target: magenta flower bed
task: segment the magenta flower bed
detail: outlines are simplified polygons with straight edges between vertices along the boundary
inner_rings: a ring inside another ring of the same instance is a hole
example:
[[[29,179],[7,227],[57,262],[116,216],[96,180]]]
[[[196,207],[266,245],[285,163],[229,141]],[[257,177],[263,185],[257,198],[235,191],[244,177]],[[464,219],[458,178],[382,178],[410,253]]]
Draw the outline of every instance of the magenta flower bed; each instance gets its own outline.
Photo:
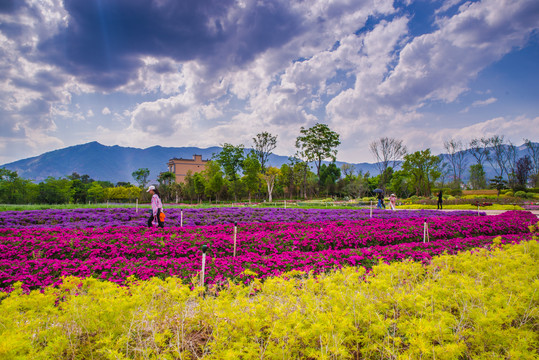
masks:
[[[247,223],[325,221],[357,220],[370,218],[370,209],[295,209],[223,207],[225,208],[191,209],[183,209],[183,225],[187,226],[204,225],[221,225],[236,222]],[[106,209],[83,209],[11,211],[0,212],[0,227],[11,228],[34,227],[55,227],[78,228],[113,226],[145,226],[149,215],[149,209],[140,209],[138,213],[134,208],[110,208]],[[373,210],[373,217],[387,219],[426,218],[448,216],[477,216],[477,211],[442,212],[435,210],[400,210],[395,212],[383,210]],[[181,226],[182,209],[176,208],[165,209],[166,217],[166,226]],[[484,216],[485,212],[479,214]]]
[[[528,226],[537,222],[537,217],[529,212],[516,211],[494,216],[455,216],[433,217],[428,219],[431,243],[422,244],[424,219],[373,219],[292,223],[252,223],[238,225],[237,257],[233,259],[233,225],[228,225],[154,229],[129,226],[79,229],[59,228],[44,228],[0,229],[0,289],[9,290],[15,281],[22,281],[25,289],[38,288],[59,283],[61,276],[72,275],[83,277],[92,276],[121,283],[129,276],[145,279],[155,276],[161,277],[178,276],[188,281],[201,270],[201,245],[209,245],[206,284],[216,284],[228,279],[250,280],[242,274],[245,269],[250,269],[263,278],[291,270],[322,272],[330,268],[346,265],[370,266],[376,258],[392,261],[408,258],[424,260],[444,251],[453,252],[487,244],[497,235],[503,235],[503,242],[512,242],[530,238]]]

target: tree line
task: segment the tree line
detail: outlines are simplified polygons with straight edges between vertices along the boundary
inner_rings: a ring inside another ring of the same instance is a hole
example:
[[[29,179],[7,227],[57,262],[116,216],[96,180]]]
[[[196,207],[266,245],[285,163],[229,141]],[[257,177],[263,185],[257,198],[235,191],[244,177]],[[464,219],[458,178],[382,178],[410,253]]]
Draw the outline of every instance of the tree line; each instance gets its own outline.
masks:
[[[502,135],[473,139],[468,143],[455,139],[444,141],[445,154],[436,156],[428,149],[409,153],[402,140],[393,138],[383,137],[371,142],[369,148],[379,172],[376,176],[357,170],[353,165],[345,163],[338,167],[335,163],[341,136],[324,124],[317,124],[310,128],[301,128],[295,144],[296,152],[280,168],[269,166],[269,159],[277,145],[277,136],[264,131],[253,137],[252,151],[246,152],[243,144],[235,145],[228,143],[222,144],[222,151],[213,155],[202,172],[188,173],[183,183],[176,183],[174,172],[162,172],[157,176],[158,188],[164,202],[174,202],[271,201],[275,198],[284,199],[307,199],[316,197],[359,198],[372,195],[375,188],[381,188],[387,193],[393,193],[402,198],[413,196],[430,196],[434,188],[445,188],[457,195],[462,189],[511,188],[515,191],[537,186],[539,178],[539,144],[524,139],[527,155],[518,158],[518,149],[514,144],[505,141]],[[19,177],[16,172],[0,168],[0,202],[16,204],[29,203],[79,203],[111,201],[129,202],[150,200],[144,190],[148,184],[150,173],[148,169],[142,167],[131,174],[136,185],[127,182],[113,183],[106,181],[96,181],[85,175],[74,173],[64,178],[49,178],[37,184]],[[488,162],[496,175],[488,179],[484,168]],[[464,175],[469,171],[469,179],[465,184]]]

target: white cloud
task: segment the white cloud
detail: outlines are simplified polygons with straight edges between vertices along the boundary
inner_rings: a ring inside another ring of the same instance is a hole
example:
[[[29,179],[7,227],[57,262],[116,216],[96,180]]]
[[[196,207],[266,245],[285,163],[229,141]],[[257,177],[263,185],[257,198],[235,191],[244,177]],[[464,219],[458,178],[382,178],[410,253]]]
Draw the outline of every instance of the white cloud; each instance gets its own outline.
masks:
[[[111,114],[111,110],[107,107],[104,107],[101,112],[104,115],[109,115]]]
[[[464,113],[468,112],[471,108],[476,107],[480,107],[489,105],[496,102],[497,100],[497,98],[492,97],[485,100],[479,100],[475,101],[468,107],[467,107],[463,110],[460,112]]]

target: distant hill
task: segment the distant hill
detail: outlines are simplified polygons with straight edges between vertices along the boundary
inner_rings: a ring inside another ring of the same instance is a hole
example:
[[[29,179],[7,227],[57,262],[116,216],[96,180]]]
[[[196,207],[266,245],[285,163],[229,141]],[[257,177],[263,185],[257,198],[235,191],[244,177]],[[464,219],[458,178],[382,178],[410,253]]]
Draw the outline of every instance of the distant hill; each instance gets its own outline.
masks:
[[[9,163],[0,166],[18,173],[20,177],[39,182],[50,176],[58,178],[70,175],[75,172],[81,175],[86,174],[96,180],[110,181],[114,183],[121,181],[135,182],[131,173],[140,168],[149,168],[151,182],[155,182],[159,173],[168,171],[167,162],[173,158],[180,158],[191,159],[195,154],[202,155],[202,159],[210,159],[213,154],[221,151],[220,147],[201,148],[195,147],[167,147],[155,146],[144,149],[118,146],[106,146],[96,142],[91,142],[85,144],[68,147],[48,152],[38,156]],[[288,156],[283,156],[272,154],[269,159],[270,165],[278,167],[288,162]],[[368,171],[372,174],[378,173],[374,164],[363,163],[361,164],[354,164],[358,170]],[[340,166],[342,162],[335,163]]]
[[[201,148],[195,147],[167,147],[155,146],[144,149],[118,146],[106,146],[96,142],[91,142],[45,153],[38,156],[17,161],[0,166],[18,173],[20,177],[39,182],[50,176],[58,178],[67,176],[75,172],[81,175],[86,174],[96,180],[106,180],[115,183],[122,181],[134,183],[131,173],[140,168],[148,168],[150,172],[150,180],[154,184],[159,173],[168,171],[167,162],[173,158],[191,159],[195,154],[202,155],[202,159],[210,159],[213,154],[221,151],[220,147]],[[368,172],[372,175],[378,175],[378,170],[375,163],[349,163],[354,166],[356,171]],[[272,154],[269,159],[269,165],[279,167],[288,161],[288,156],[284,156]],[[487,161],[485,168],[488,178],[492,178],[495,172]],[[472,155],[466,154],[466,169],[476,162]],[[527,148],[523,145],[518,147],[518,158],[527,155]],[[466,170],[463,181],[467,181],[469,174]],[[337,161],[336,164],[339,168],[344,162]],[[441,153],[442,158],[448,156]],[[246,154],[251,149],[245,149]]]

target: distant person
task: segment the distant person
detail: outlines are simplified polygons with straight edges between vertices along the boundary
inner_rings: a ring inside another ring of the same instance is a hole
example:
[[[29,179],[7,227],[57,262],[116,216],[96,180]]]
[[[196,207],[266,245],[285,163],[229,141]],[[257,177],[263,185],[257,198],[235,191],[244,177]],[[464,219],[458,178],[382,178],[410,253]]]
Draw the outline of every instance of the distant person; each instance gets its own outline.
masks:
[[[380,209],[385,209],[384,197],[382,192],[379,192],[378,195],[378,203],[377,207]]]
[[[155,226],[159,227],[164,228],[164,222],[160,220],[160,215],[163,210],[163,206],[160,198],[158,190],[153,185],[148,188],[147,192],[148,192],[152,195],[151,202],[151,211],[150,216],[148,220],[148,227],[155,227]]]
[[[443,195],[442,190],[440,190],[437,196],[438,196],[437,207],[437,209],[442,210],[443,199]]]
[[[390,207],[394,212],[396,209],[396,202],[397,198],[395,194],[391,194],[389,199],[390,203]]]

